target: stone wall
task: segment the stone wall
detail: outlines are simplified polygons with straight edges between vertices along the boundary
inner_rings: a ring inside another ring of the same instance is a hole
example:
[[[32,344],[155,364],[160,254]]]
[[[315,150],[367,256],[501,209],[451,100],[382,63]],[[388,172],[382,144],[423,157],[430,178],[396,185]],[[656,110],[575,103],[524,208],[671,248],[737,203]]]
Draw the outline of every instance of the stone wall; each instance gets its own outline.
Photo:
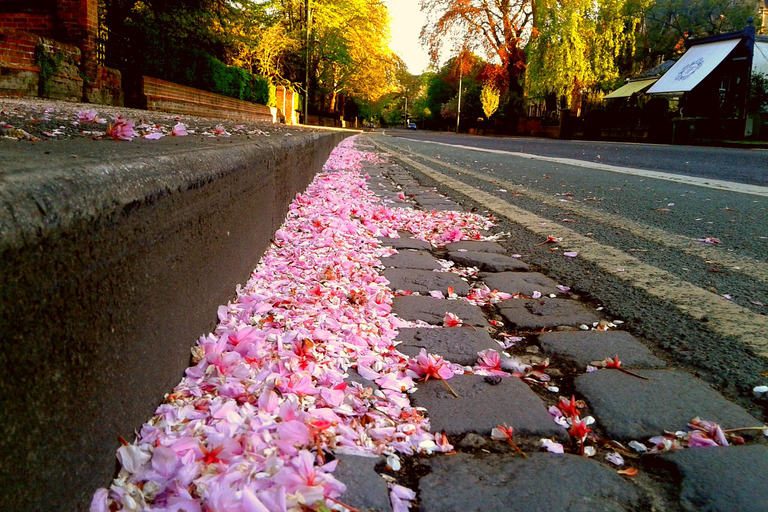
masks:
[[[223,118],[242,121],[257,121],[276,122],[277,110],[269,107],[216,94],[150,77],[144,76],[142,80],[137,104],[132,106],[149,110],[157,110],[189,115]]]

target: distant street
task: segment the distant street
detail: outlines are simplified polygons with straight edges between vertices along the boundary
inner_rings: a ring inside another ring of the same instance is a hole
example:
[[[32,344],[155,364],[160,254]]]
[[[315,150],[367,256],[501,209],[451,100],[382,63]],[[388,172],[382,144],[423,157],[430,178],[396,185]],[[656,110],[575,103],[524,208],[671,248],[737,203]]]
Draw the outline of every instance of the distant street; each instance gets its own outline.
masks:
[[[543,156],[572,158],[612,165],[631,167],[731,181],[748,184],[768,186],[768,149],[738,149],[695,146],[652,145],[628,143],[556,140],[552,139],[521,137],[483,137],[468,135],[456,135],[452,133],[423,131],[385,130],[392,137],[400,137],[451,144],[458,144],[489,149],[528,153]]]
[[[721,385],[743,387],[764,380],[757,371],[768,352],[768,151],[760,150],[564,141],[540,139],[463,136],[433,132],[388,130],[373,137],[412,170],[430,179],[445,193],[500,219],[501,229],[510,232],[513,249],[550,276],[578,290],[628,322],[630,328],[665,348],[680,362],[702,370]],[[549,236],[562,238],[562,242],[541,244]],[[565,252],[578,252],[576,259],[563,256]]]

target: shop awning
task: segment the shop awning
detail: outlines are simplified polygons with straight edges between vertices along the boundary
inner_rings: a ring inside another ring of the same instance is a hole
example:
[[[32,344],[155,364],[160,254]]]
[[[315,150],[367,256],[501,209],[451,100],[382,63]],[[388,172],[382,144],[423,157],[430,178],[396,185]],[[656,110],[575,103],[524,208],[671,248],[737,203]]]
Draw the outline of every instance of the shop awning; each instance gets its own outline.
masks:
[[[654,78],[652,79],[638,80],[630,82],[618,89],[605,96],[604,99],[613,99],[628,98],[634,93],[639,94],[656,82],[658,79]]]
[[[691,46],[688,50],[663,77],[646,92],[650,94],[685,92],[690,91],[695,87],[719,65],[733,50],[740,43],[741,38],[737,38]]]

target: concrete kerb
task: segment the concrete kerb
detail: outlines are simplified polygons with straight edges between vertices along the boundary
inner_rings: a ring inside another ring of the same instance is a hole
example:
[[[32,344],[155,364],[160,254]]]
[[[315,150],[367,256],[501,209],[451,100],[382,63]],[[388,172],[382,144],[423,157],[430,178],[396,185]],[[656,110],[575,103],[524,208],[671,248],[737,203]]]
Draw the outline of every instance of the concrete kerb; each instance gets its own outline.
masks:
[[[114,472],[118,434],[130,440],[135,429],[150,417],[166,392],[177,384],[189,362],[189,350],[195,339],[214,328],[216,307],[229,301],[237,284],[245,281],[283,219],[294,194],[304,190],[336,145],[352,131],[331,131],[252,141],[167,137],[154,143],[102,141],[84,139],[4,146],[0,185],[0,332],[4,344],[0,361],[5,373],[0,388],[0,449],[3,455],[0,467],[0,510],[87,510],[94,489],[107,485]]]

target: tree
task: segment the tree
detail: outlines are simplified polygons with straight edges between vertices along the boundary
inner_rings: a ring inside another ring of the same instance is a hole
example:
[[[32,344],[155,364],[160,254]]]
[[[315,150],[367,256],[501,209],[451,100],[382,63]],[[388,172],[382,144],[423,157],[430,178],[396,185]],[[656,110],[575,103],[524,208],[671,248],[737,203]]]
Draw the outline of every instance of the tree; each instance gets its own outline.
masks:
[[[685,50],[681,42],[686,36],[696,38],[745,28],[747,18],[757,16],[758,3],[733,0],[658,0],[648,5],[644,13],[644,29],[638,36],[638,51],[635,59],[641,66],[648,67],[658,64],[659,60],[671,58]]]
[[[616,79],[619,75],[617,59],[624,52],[631,54],[634,50],[635,32],[642,19],[642,6],[631,0],[536,0],[537,27],[527,49],[529,66],[526,78],[526,88],[529,96],[543,97],[550,93],[565,97],[568,104],[584,89],[592,87],[602,81]]]
[[[460,37],[466,48],[472,51],[482,50],[490,61],[498,59],[506,72],[510,90],[514,94],[520,94],[521,88],[518,79],[525,70],[526,60],[524,50],[533,23],[533,8],[531,0],[496,0],[492,2],[485,0],[420,0],[421,9],[427,13],[428,21],[421,31],[421,41],[428,46],[432,61],[436,63],[445,42],[453,40],[451,36]]]
[[[499,105],[499,90],[492,85],[484,84],[481,93],[481,100],[483,111],[488,119],[496,112]]]

